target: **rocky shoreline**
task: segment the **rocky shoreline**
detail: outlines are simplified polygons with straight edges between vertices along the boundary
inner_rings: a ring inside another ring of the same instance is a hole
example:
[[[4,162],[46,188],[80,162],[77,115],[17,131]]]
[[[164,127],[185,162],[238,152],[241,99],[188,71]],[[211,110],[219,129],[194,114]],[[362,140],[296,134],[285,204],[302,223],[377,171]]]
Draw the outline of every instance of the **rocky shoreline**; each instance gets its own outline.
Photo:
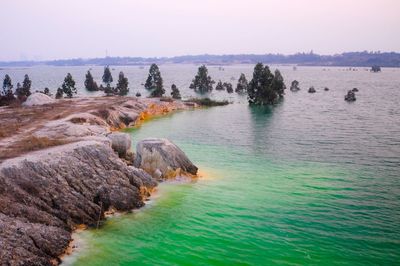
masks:
[[[176,145],[165,139],[147,139],[138,143],[137,155],[132,153],[129,134],[114,132],[122,128],[135,126],[154,116],[167,114],[173,111],[190,109],[197,104],[175,101],[164,102],[157,99],[139,99],[131,97],[101,97],[63,100],[41,106],[10,108],[1,109],[0,120],[3,126],[14,119],[20,124],[14,134],[7,134],[7,128],[1,128],[0,143],[0,238],[0,265],[58,265],[61,261],[60,256],[66,251],[71,241],[71,233],[80,226],[98,226],[99,222],[105,218],[105,213],[111,211],[127,211],[142,207],[145,200],[156,186],[158,181],[181,175],[196,175],[197,168]],[[53,114],[40,112],[44,110]]]

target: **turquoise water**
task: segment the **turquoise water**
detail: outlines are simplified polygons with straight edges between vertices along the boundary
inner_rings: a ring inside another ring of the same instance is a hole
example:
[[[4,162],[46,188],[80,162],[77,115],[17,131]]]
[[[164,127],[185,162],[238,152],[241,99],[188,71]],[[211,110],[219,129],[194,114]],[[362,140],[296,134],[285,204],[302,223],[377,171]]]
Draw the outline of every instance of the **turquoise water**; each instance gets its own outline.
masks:
[[[194,163],[198,165],[204,177],[194,182],[168,182],[160,184],[158,191],[143,209],[108,219],[100,230],[88,230],[79,234],[79,251],[67,259],[66,264],[79,265],[309,265],[398,265],[400,260],[400,113],[398,105],[400,77],[395,71],[374,75],[368,72],[347,73],[343,72],[328,73],[318,69],[309,69],[301,74],[301,84],[313,84],[317,87],[330,86],[330,92],[319,90],[315,95],[308,94],[304,88],[298,93],[288,92],[283,102],[271,108],[251,108],[241,99],[229,106],[181,112],[150,121],[131,131],[133,143],[150,136],[168,138],[180,146]],[[349,104],[343,100],[345,90],[354,86],[360,89],[355,103]],[[292,77],[300,73],[287,73]]]

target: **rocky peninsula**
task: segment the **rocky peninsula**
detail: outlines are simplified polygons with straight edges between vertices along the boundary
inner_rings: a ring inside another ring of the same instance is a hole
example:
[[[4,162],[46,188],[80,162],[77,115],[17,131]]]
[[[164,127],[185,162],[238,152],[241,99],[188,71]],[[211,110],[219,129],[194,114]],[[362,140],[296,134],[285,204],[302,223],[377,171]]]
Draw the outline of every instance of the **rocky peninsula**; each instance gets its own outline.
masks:
[[[157,181],[182,175],[196,176],[197,168],[176,145],[165,139],[147,139],[139,142],[136,155],[131,150],[131,140],[128,134],[117,132],[121,129],[134,126],[154,116],[164,115],[177,110],[186,110],[197,106],[197,104],[178,101],[160,101],[160,99],[139,99],[132,97],[94,97],[88,98],[64,99],[42,105],[19,107],[2,107],[0,113],[0,265],[58,265],[61,261],[60,256],[65,252],[71,241],[71,233],[81,225],[96,227],[108,211],[127,211],[144,206],[145,200],[157,185]]]

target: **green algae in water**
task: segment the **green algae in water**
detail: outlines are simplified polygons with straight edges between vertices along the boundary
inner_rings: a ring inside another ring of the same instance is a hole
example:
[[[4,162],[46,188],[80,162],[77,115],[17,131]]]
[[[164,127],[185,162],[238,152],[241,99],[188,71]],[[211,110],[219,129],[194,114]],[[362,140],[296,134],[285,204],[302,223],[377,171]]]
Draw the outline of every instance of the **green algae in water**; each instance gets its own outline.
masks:
[[[207,177],[191,183],[162,183],[154,199],[143,209],[109,219],[100,230],[88,230],[79,235],[85,242],[84,248],[75,255],[73,265],[271,265],[275,264],[296,265],[393,265],[398,263],[400,258],[400,222],[398,165],[394,164],[398,158],[390,156],[386,150],[372,154],[356,140],[367,138],[373,133],[355,125],[348,127],[325,125],[324,117],[307,115],[291,117],[291,105],[284,103],[272,109],[256,109],[240,104],[181,113],[154,120],[131,132],[134,143],[148,136],[169,138],[182,148],[193,162],[197,164]]]

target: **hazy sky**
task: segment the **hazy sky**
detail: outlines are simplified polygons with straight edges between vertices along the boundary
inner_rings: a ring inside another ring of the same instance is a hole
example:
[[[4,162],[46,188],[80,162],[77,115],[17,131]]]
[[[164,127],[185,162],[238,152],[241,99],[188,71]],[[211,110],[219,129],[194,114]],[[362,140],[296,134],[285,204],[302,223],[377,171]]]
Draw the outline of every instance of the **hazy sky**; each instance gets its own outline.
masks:
[[[0,60],[76,58],[104,57],[107,49],[109,56],[136,56],[153,57],[192,54],[284,53],[285,54],[312,50],[316,53],[325,54],[340,53],[346,51],[378,50],[400,52],[400,0],[212,0],[47,0],[1,0],[1,20]]]

